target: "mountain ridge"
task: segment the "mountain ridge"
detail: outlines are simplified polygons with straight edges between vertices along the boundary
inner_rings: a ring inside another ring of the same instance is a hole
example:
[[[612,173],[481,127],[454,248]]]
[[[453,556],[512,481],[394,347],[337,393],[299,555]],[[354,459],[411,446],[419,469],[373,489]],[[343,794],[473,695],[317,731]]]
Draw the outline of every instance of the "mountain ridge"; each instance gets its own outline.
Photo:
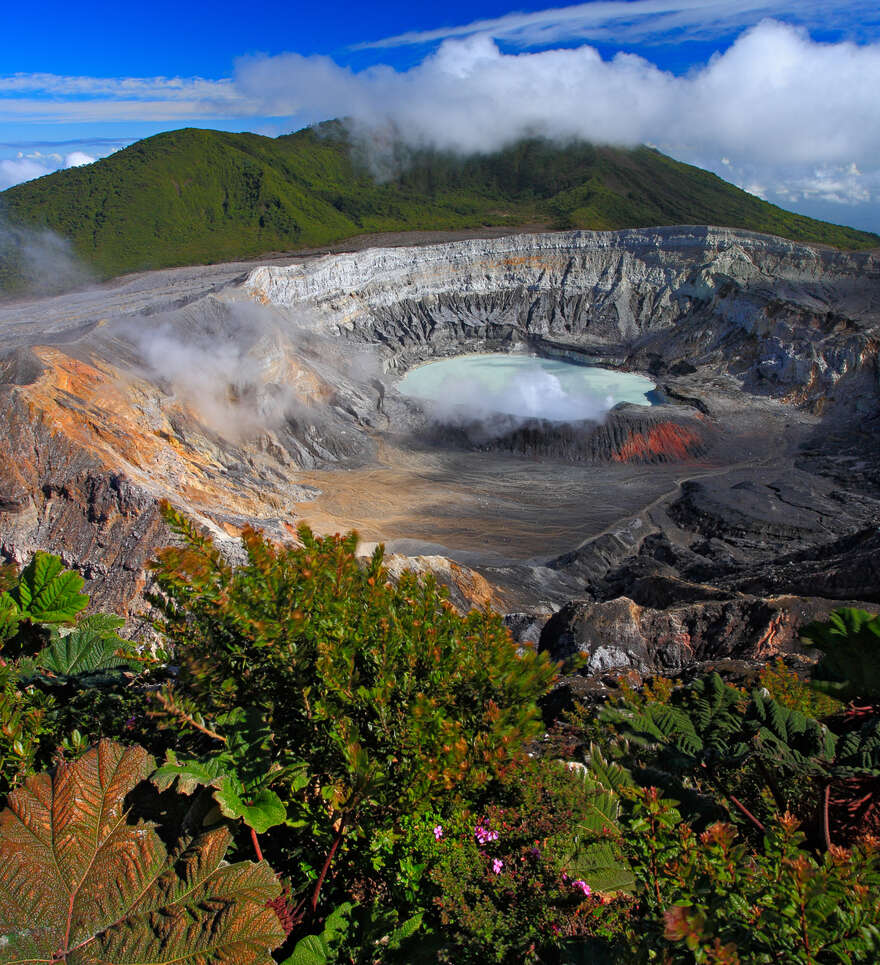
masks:
[[[467,229],[486,226],[511,227],[540,223],[554,229],[612,229],[685,224],[714,224],[843,248],[880,247],[880,236],[815,220],[779,209],[701,169],[680,163],[649,147],[626,149],[580,143],[561,146],[531,138],[493,154],[461,157],[435,151],[394,149],[391,177],[377,180],[363,151],[338,121],[275,138],[188,128],[155,135],[88,166],[63,170],[0,192],[0,209],[12,225],[52,230],[70,241],[77,255],[101,278],[133,271],[234,260],[334,243],[360,235],[386,231]],[[16,277],[15,249],[0,253],[0,287]]]

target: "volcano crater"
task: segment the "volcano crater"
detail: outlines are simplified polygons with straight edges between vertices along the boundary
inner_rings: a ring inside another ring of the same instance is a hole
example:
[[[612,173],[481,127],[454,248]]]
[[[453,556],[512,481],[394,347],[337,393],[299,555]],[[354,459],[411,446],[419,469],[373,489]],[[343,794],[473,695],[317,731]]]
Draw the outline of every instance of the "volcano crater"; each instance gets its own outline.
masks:
[[[21,560],[36,548],[50,549],[85,571],[96,603],[121,609],[137,598],[143,584],[143,563],[168,537],[155,505],[167,497],[228,543],[248,523],[289,539],[300,519],[325,532],[350,528],[456,583],[463,601],[514,610],[637,594],[637,581],[654,580],[653,600],[723,576],[723,597],[790,590],[796,565],[778,561],[810,557],[797,573],[799,594],[808,594],[824,548],[834,546],[842,578],[815,577],[824,599],[836,585],[863,601],[871,595],[841,558],[880,517],[876,447],[880,265],[875,254],[833,252],[731,229],[681,228],[529,235],[288,259],[285,263],[171,270],[130,277],[84,293],[7,305],[0,312],[5,358],[0,399],[7,422],[0,499],[3,554]],[[398,390],[399,379],[419,363],[477,353],[527,355],[648,376],[659,391],[653,406],[622,404],[588,419],[444,420]]]

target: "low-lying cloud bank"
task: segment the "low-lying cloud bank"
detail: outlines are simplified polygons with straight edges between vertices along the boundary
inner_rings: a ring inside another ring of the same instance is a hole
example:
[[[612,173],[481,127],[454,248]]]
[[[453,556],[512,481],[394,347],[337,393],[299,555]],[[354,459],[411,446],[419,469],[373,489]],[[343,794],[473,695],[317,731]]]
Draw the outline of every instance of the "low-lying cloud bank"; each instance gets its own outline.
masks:
[[[627,145],[650,143],[682,159],[700,162],[778,198],[802,183],[801,197],[810,192],[822,199],[856,205],[878,197],[880,175],[880,43],[816,43],[803,29],[768,19],[740,35],[729,48],[687,75],[677,76],[634,54],[621,53],[606,61],[593,46],[508,54],[487,34],[447,40],[421,63],[403,73],[381,64],[356,73],[326,57],[293,54],[245,59],[238,62],[234,81],[243,98],[261,103],[264,113],[313,120],[346,115],[368,126],[391,126],[410,143],[466,152],[491,151],[527,134]]]
[[[41,177],[62,169],[90,164],[97,160],[96,157],[78,150],[63,154],[56,152],[42,152],[37,150],[26,153],[20,150],[15,157],[0,160],[0,191],[19,183]]]

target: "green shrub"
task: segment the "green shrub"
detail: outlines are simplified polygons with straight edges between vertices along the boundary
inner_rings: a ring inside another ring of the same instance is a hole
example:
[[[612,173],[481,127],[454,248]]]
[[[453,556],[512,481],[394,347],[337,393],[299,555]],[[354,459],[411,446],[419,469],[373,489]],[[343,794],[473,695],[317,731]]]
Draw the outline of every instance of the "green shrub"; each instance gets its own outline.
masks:
[[[782,658],[777,658],[776,662],[765,667],[759,677],[760,686],[767,690],[772,699],[784,706],[816,719],[822,719],[836,712],[841,706],[840,701],[817,691],[809,681],[803,680],[793,671],[787,667]]]
[[[609,951],[613,938],[622,934],[622,923],[632,902],[626,892],[634,884],[613,843],[618,841],[617,804],[595,780],[554,760],[531,760],[518,765],[498,788],[496,800],[476,810],[462,809],[445,817],[429,813],[413,824],[405,847],[418,867],[428,869],[419,890],[439,917],[435,930],[436,960],[475,963],[491,962],[560,961],[576,948],[598,955]]]
[[[637,792],[623,840],[637,879],[642,911],[637,927],[630,931],[632,960],[709,963],[786,963],[790,965],[876,961],[880,948],[880,854],[874,841],[867,841],[850,851],[834,847],[819,860],[803,848],[804,839],[791,815],[784,815],[769,825],[761,846],[754,848],[739,839],[734,826],[716,822],[699,835],[681,817],[674,801],[664,800],[654,788]]]
[[[180,667],[179,677],[158,699],[169,725],[188,727],[204,739],[203,767],[228,752],[230,718],[244,708],[261,735],[231,768],[247,764],[248,774],[235,774],[243,785],[270,789],[287,805],[286,823],[269,834],[286,856],[283,863],[311,886],[296,909],[300,918],[315,913],[322,888],[334,870],[345,877],[347,893],[370,899],[387,894],[390,887],[370,845],[377,835],[394,838],[403,819],[438,802],[479,802],[542,725],[536,701],[547,689],[556,672],[544,655],[519,655],[498,615],[458,614],[432,580],[404,574],[396,585],[387,581],[380,549],[364,564],[356,558],[357,535],[317,538],[304,526],[298,531],[301,545],[275,546],[251,529],[243,533],[247,561],[236,568],[225,562],[214,544],[168,508],[166,516],[182,537],[183,545],[163,550],[153,568],[158,590],[155,601],[163,616],[156,625]]]

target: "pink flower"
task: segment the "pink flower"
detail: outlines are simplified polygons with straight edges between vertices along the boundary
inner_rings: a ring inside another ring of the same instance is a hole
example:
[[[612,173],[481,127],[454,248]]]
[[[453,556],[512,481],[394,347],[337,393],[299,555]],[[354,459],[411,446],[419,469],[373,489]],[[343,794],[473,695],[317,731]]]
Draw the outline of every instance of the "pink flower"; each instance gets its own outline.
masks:
[[[435,837],[435,840],[439,841],[443,836],[443,829],[441,825],[438,825],[433,828],[433,832]]]
[[[475,837],[480,845],[485,845],[490,842],[497,841],[499,837],[499,833],[488,829],[482,825],[477,825],[474,830]]]
[[[581,880],[575,880],[571,882],[572,887],[579,889],[586,896],[591,896],[591,888],[585,881]]]
[[[492,870],[496,875],[500,873],[503,867],[503,862],[501,859],[495,858],[492,863]]]

